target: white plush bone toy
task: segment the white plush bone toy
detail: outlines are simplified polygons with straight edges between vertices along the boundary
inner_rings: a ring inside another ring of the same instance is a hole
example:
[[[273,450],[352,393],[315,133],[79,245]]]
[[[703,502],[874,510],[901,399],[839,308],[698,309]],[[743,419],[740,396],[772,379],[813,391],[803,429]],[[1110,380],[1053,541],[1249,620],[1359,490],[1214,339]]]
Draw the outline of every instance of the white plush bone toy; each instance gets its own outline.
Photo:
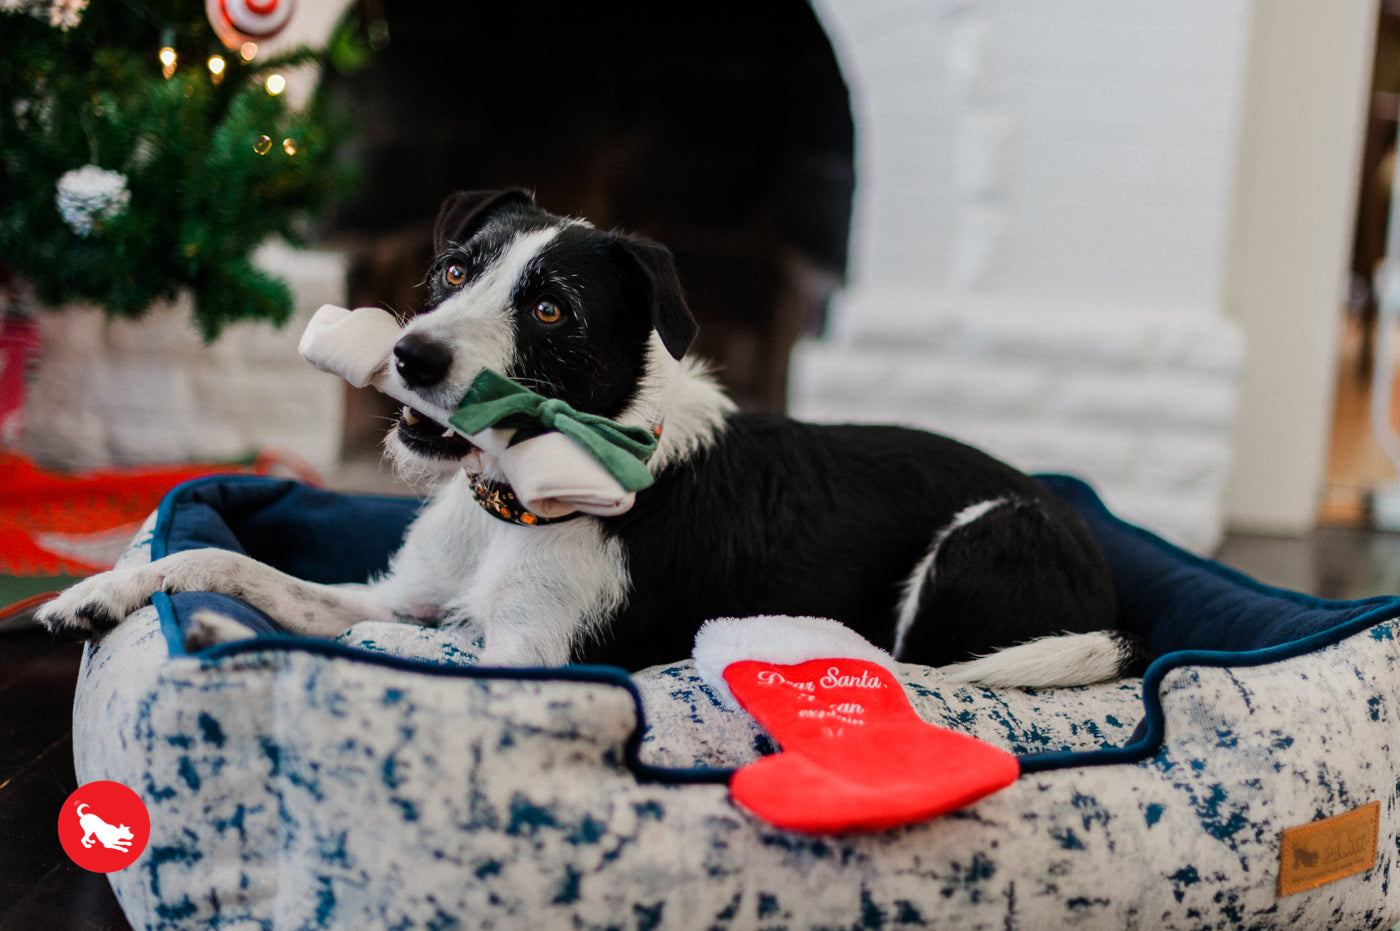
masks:
[[[615,478],[577,443],[560,433],[551,431],[511,445],[513,429],[491,428],[465,436],[494,461],[522,504],[531,512],[543,518],[559,518],[577,511],[602,516],[621,514],[632,506],[636,494],[623,488]],[[299,344],[300,355],[318,369],[340,376],[356,387],[370,386],[445,425],[454,412],[430,405],[394,378],[392,349],[402,333],[399,322],[388,312],[371,306],[350,310],[330,304],[320,307],[309,322]]]

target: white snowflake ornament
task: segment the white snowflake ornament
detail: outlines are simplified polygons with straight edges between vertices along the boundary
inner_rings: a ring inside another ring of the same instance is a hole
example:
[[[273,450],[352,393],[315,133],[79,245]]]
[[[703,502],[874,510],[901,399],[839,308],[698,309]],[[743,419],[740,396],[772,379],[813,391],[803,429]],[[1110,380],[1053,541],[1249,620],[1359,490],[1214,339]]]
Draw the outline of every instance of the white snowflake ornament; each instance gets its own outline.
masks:
[[[89,237],[101,222],[122,215],[131,200],[125,175],[90,164],[67,172],[57,180],[56,205],[65,222],[80,236]]]

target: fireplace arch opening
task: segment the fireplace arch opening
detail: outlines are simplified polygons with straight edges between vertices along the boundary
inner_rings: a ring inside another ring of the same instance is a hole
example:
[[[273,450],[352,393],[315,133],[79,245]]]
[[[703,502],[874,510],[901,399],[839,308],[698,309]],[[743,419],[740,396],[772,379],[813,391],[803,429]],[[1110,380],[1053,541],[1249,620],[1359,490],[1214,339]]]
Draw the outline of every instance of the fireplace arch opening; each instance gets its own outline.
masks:
[[[701,330],[695,352],[714,361],[719,376],[743,408],[779,410],[785,407],[788,351],[798,335],[821,329],[828,297],[845,278],[854,181],[852,104],[832,47],[811,7],[803,0],[717,0],[701,5],[624,2],[586,5],[555,0],[529,4],[466,5],[438,0],[398,0],[381,8],[389,41],[360,72],[327,74],[328,92],[356,117],[357,133],[348,153],[362,180],[357,193],[327,220],[327,239],[348,244],[352,255],[351,301],[410,311],[418,300],[414,289],[427,263],[432,218],[441,199],[452,190],[512,186],[530,187],[546,209],[649,235],[672,248]],[[352,398],[346,446],[376,441],[380,427],[360,409],[376,399]]]

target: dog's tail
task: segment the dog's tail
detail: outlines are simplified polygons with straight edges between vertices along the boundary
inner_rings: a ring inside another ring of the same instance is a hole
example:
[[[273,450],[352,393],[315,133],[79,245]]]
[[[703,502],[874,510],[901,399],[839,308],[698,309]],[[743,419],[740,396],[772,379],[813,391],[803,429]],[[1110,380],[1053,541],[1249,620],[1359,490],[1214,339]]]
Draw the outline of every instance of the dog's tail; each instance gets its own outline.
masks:
[[[76,807],[77,815],[81,818],[86,814],[87,804],[83,802],[79,802]]]
[[[1152,658],[1146,643],[1135,634],[1122,630],[1103,630],[1085,633],[1050,635],[1012,646],[964,662],[941,667],[949,682],[977,684],[994,688],[1037,687],[1043,688],[1087,685],[1133,675],[1140,675]]]

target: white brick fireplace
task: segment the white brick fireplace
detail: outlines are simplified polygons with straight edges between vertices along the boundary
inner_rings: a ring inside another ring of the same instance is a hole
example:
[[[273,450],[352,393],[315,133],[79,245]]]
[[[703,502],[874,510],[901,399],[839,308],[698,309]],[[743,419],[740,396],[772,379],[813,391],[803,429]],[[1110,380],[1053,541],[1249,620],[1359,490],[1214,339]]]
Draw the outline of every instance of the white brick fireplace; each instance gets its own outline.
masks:
[[[1236,143],[1246,68],[1249,9],[1247,2],[1153,3],[854,0],[813,0],[850,87],[856,136],[856,187],[848,284],[834,303],[827,334],[796,349],[790,397],[796,415],[817,419],[898,420],[950,432],[1031,470],[1067,470],[1091,480],[1119,513],[1199,550],[1219,537],[1244,340],[1222,306]]]

